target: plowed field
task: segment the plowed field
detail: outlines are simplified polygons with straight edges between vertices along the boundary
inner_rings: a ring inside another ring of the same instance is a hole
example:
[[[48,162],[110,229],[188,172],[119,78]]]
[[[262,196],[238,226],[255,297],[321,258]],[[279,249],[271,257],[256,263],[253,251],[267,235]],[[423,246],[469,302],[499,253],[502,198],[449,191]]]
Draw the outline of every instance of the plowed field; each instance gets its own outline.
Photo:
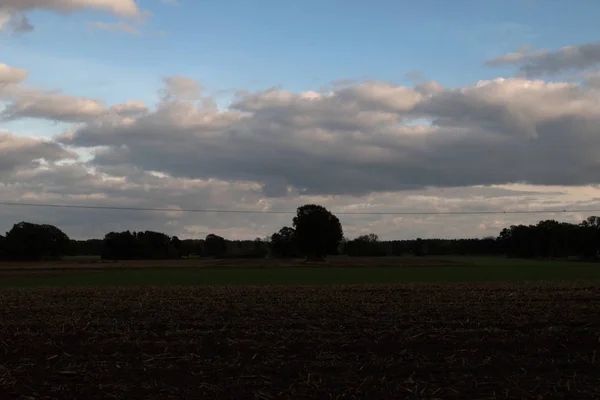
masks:
[[[0,291],[0,394],[11,399],[90,399],[281,398],[305,399],[332,398],[566,398],[600,398],[600,285],[428,285],[319,287],[246,287],[82,289],[15,289]]]

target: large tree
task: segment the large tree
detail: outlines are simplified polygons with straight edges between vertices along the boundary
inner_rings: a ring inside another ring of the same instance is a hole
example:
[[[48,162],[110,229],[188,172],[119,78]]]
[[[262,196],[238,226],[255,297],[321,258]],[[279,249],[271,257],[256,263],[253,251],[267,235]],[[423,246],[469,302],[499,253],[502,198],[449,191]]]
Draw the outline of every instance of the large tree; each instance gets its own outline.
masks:
[[[327,254],[337,253],[337,248],[343,237],[343,230],[339,219],[324,207],[313,204],[308,204],[298,208],[296,217],[293,220],[293,225],[295,229],[296,242],[300,251],[306,256],[308,261],[316,261],[323,260]]]
[[[38,260],[44,258],[58,258],[68,253],[70,242],[69,237],[58,228],[52,225],[42,224],[37,224],[26,222],[21,222],[14,225],[10,231],[6,234],[5,242],[6,258],[25,260]]]
[[[146,259],[168,259],[171,257],[170,252],[170,244],[171,238],[167,235],[163,233],[154,231],[145,231],[141,232],[137,232],[136,237],[137,241],[136,245],[137,249],[137,258]]]

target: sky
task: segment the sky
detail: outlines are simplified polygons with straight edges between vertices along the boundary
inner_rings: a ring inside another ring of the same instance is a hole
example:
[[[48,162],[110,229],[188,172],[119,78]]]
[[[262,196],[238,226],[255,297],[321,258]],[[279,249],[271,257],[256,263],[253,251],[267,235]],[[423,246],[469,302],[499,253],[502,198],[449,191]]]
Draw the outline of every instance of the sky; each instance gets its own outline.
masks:
[[[310,0],[293,2],[249,0],[0,0],[0,202],[13,203],[159,208],[173,211],[94,210],[0,205],[0,233],[20,221],[55,224],[73,238],[103,237],[109,231],[151,229],[188,239],[214,233],[234,240],[264,237],[290,224],[296,207],[317,202],[339,215],[347,238],[373,232],[385,239],[480,237],[496,236],[503,227],[546,219],[577,222],[600,211],[600,31],[595,27],[600,5],[597,0],[398,1]],[[182,211],[190,209],[291,212],[287,214],[198,213]],[[560,213],[510,214],[530,210],[568,210]],[[447,214],[445,213],[507,211],[501,214]]]

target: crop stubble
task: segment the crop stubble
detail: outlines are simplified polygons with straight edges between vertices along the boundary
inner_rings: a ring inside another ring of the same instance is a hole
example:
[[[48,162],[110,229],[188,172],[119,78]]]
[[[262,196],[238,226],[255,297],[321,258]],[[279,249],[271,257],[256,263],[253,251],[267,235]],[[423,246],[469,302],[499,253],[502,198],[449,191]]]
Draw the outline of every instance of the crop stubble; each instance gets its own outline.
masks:
[[[150,399],[211,398],[458,398],[600,398],[600,285],[531,284],[527,285],[413,285],[321,287],[266,287],[17,289],[0,291],[0,395],[13,399],[105,398]]]

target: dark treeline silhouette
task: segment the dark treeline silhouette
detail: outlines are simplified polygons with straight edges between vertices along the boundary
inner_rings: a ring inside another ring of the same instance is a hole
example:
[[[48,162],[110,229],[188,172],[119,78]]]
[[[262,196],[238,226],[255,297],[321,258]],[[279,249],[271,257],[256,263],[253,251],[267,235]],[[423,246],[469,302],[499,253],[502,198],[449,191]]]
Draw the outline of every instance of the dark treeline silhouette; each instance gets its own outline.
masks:
[[[401,255],[403,252],[403,246],[401,246],[401,242],[383,242],[379,241],[378,235],[372,233],[370,234],[360,236],[352,240],[343,242],[342,252],[350,256],[366,256],[371,257],[393,255]]]
[[[14,225],[10,231],[6,233],[6,237],[0,236],[0,255],[5,259],[26,260],[57,259],[68,253],[70,240],[66,234],[54,226],[43,224],[36,224],[25,222],[21,222]]]
[[[587,259],[597,259],[600,246],[600,217],[591,216],[579,224],[562,223],[552,220],[541,221],[537,224],[527,226],[523,225],[513,226],[502,230],[497,240],[505,253],[510,257],[522,257],[526,258],[537,257],[555,258],[571,256],[576,256]]]
[[[123,260],[132,259],[172,259],[181,257],[181,241],[175,236],[171,238],[166,234],[152,231],[136,232],[124,231],[126,232],[110,232],[105,236],[101,255],[103,259]]]
[[[102,254],[104,239],[89,239],[87,240],[71,240],[66,255],[73,256],[97,256]]]
[[[376,234],[372,234],[362,236],[344,243],[342,252],[350,256],[372,257],[383,256],[400,256],[404,254],[411,254],[416,256],[435,255],[488,255],[503,254],[504,252],[499,243],[495,238],[474,239],[425,239],[380,241]]]
[[[417,256],[436,255],[505,255],[509,257],[532,258],[554,258],[577,257],[581,259],[598,259],[600,248],[600,217],[592,216],[578,224],[545,220],[533,225],[514,225],[502,230],[496,238],[492,237],[480,239],[426,239],[382,241],[373,233],[348,240],[343,237],[343,232],[339,219],[319,205],[306,205],[299,208],[291,226],[285,226],[266,239],[244,240],[229,240],[214,234],[209,234],[203,239],[183,239],[152,231],[139,231],[110,232],[102,239],[72,240],[58,228],[51,225],[22,222],[16,224],[4,236],[0,235],[0,259],[21,260],[45,260],[58,259],[63,256],[100,256],[104,259],[115,260],[142,259],[175,259],[188,257],[241,258],[261,258],[269,256],[279,258],[305,257],[310,261],[320,261],[328,255],[341,254],[358,257],[399,256],[409,254]]]
[[[417,256],[432,255],[505,255],[509,257],[530,258],[554,258],[577,257],[581,259],[598,259],[600,248],[600,217],[593,216],[588,218],[579,224],[560,222],[553,220],[545,220],[533,225],[514,225],[502,230],[497,238],[490,237],[481,239],[422,239],[398,241],[379,241],[375,234],[361,236],[344,244],[344,253],[350,256],[379,256],[400,255],[406,253],[411,253]]]
[[[148,231],[142,232],[127,232],[112,232],[106,235],[103,244],[101,253],[102,259],[176,259],[189,256],[224,258],[228,257],[239,258],[264,258],[268,253],[268,244],[259,239],[244,241],[230,241],[214,234],[208,234],[204,240],[181,240],[176,236],[170,237],[164,233]]]

